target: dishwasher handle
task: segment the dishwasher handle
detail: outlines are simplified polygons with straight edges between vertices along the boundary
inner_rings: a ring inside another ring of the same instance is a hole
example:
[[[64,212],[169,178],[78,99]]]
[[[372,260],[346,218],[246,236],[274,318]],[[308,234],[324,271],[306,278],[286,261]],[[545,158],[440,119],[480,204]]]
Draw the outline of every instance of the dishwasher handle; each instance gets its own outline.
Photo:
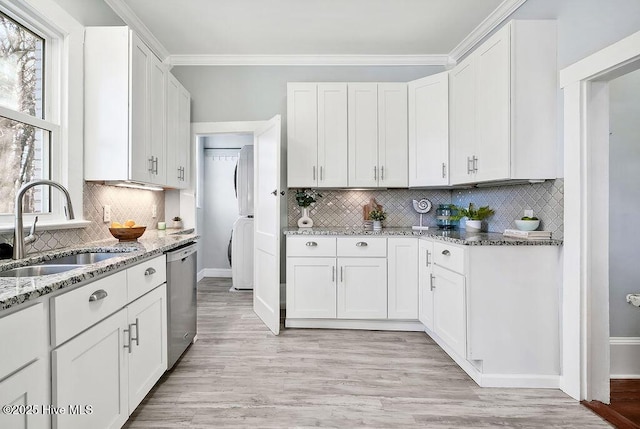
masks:
[[[167,258],[167,262],[181,261],[195,253],[196,253],[197,249],[197,243],[192,244],[166,253]]]

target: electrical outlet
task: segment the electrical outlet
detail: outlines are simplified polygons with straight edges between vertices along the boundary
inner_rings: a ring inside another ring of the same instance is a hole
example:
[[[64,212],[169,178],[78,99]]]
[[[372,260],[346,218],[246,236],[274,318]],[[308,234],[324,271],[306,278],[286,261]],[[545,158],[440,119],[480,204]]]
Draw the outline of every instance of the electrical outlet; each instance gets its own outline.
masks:
[[[533,210],[529,209],[525,210],[524,211],[524,217],[533,217]]]
[[[111,209],[110,205],[107,205],[103,206],[103,221],[106,222],[110,222],[111,220]]]
[[[154,204],[152,206],[152,218],[156,218],[157,216],[157,206],[158,205]]]

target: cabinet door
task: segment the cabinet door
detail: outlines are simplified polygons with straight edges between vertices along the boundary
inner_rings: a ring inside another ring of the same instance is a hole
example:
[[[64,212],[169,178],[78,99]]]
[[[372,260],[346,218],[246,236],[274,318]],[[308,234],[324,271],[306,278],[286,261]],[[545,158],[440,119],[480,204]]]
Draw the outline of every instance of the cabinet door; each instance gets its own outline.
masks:
[[[166,105],[166,70],[163,64],[153,53],[151,56],[148,101],[150,104],[149,110],[150,114],[149,119],[150,128],[149,129],[150,137],[149,154],[153,159],[152,174],[151,181],[159,185],[164,185],[166,180],[166,144],[165,127]]]
[[[337,317],[343,319],[387,319],[387,258],[338,258],[338,265],[339,276],[337,302]]]
[[[418,319],[418,238],[411,237],[409,238],[389,238],[388,241],[388,318],[391,319],[405,319],[414,320]]]
[[[407,126],[407,83],[385,83],[378,85],[378,186],[383,187],[399,187],[406,188],[408,184],[408,149]]]
[[[416,80],[408,83],[408,98],[409,176],[409,187],[444,185],[449,184],[449,96],[448,71]]]
[[[149,83],[152,53],[149,48],[131,31],[131,78],[129,83],[130,87],[130,138],[129,142],[130,160],[130,178],[134,180],[149,183],[152,179],[152,164],[150,142],[150,124]]]
[[[125,346],[127,320],[126,310],[123,309],[56,349],[52,353],[52,403],[58,407],[67,407],[71,405],[92,405],[92,413],[84,415],[58,414],[53,416],[55,427],[68,429],[103,428],[121,428],[129,416],[127,393],[128,360]]]
[[[318,145],[317,149],[318,163],[318,187],[346,187],[348,183],[347,141],[348,137],[347,126],[347,85],[343,83],[328,84],[318,84],[317,88],[318,104]]]
[[[510,177],[510,55],[510,29],[508,25],[484,43],[475,54],[476,71],[476,116],[477,120],[476,131],[476,181],[503,180]]]
[[[36,361],[4,380],[0,382],[0,403],[4,406],[36,406],[37,414],[26,414],[19,409],[17,409],[15,414],[11,413],[0,413],[0,427],[4,428],[19,429],[40,429],[49,427],[49,415],[44,414],[41,407],[47,403],[48,394],[47,375],[45,369],[45,364],[43,360],[36,360]]]
[[[455,352],[462,357],[466,357],[466,305],[465,282],[464,276],[450,271],[446,269],[435,266],[433,270],[433,285],[435,290],[434,297],[434,332]]]
[[[349,166],[348,173],[349,177],[348,182],[349,187],[377,187],[380,174],[378,164],[378,107],[377,83],[348,83],[348,160]]]
[[[166,96],[167,98],[166,113],[166,185],[179,189],[181,183],[180,179],[181,175],[179,156],[181,151],[180,146],[180,139],[181,137],[179,123],[180,119],[179,115],[180,85],[176,78],[168,72]]]
[[[191,100],[190,93],[180,84],[179,99],[179,134],[178,157],[179,165],[182,169],[182,174],[179,187],[183,189],[189,188],[190,184],[191,164],[191,155],[193,145],[191,139]]]
[[[336,318],[336,286],[337,274],[335,258],[287,258],[286,312],[287,318]]]
[[[432,284],[433,250],[433,243],[429,241],[420,239],[419,243],[419,318],[420,322],[432,332],[434,328],[434,300]]]
[[[465,60],[455,67],[451,73],[451,98],[450,119],[451,123],[450,158],[450,184],[470,183],[474,181],[473,166],[473,159],[475,155],[476,139],[476,100],[475,67],[474,56]]]
[[[288,187],[318,187],[318,173],[317,169],[318,125],[317,120],[318,116],[317,83],[288,83],[287,88],[287,183]]]
[[[131,343],[128,356],[129,362],[128,369],[129,385],[129,411],[132,412],[138,405],[167,369],[167,318],[166,295],[166,284],[157,288],[127,306],[128,314],[128,332]]]

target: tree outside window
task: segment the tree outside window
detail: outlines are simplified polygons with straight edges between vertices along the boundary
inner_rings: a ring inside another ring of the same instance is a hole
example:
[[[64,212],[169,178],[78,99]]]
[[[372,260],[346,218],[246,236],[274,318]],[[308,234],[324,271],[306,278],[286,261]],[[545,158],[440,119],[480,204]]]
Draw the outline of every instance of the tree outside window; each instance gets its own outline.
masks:
[[[0,214],[14,213],[14,202],[16,192],[23,184],[36,179],[49,177],[50,131],[30,123],[29,117],[43,119],[44,93],[43,89],[44,39],[0,12],[0,106],[19,114],[13,115],[0,115]],[[40,213],[49,211],[48,193],[34,187],[24,198],[24,213]]]

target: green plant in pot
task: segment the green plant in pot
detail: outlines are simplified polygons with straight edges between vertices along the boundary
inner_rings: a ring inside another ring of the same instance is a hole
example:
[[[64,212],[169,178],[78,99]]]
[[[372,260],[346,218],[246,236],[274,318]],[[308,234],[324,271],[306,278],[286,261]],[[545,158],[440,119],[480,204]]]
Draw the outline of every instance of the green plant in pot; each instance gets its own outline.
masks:
[[[387,214],[383,210],[373,209],[369,214],[369,219],[373,221],[373,227],[374,231],[380,231],[382,228],[382,221],[386,220]]]
[[[482,206],[476,209],[473,203],[469,203],[468,208],[459,207],[459,217],[467,217],[466,226],[466,230],[469,232],[476,232],[481,231],[482,227],[482,221],[491,216],[496,212],[488,206]]]
[[[309,208],[312,204],[317,202],[317,199],[322,197],[323,195],[314,190],[308,189],[297,189],[295,196],[298,206],[302,208],[302,217],[298,221],[298,226],[301,228],[309,228],[313,226],[313,220],[309,216]]]

